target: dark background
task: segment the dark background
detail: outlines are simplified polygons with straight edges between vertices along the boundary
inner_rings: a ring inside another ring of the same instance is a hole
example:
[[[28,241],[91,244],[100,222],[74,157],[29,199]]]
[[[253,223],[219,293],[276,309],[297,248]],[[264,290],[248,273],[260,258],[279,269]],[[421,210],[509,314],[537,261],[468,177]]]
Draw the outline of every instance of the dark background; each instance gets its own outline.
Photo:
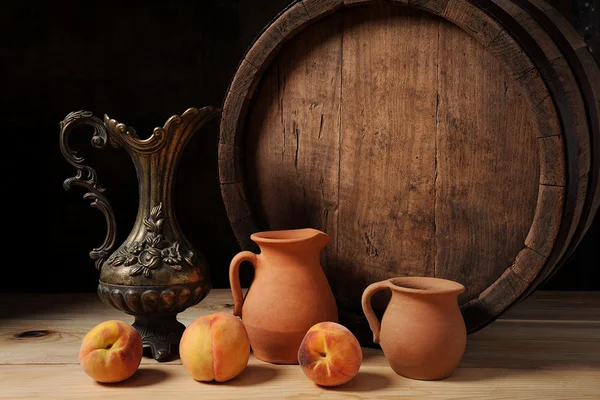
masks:
[[[62,157],[58,144],[59,122],[71,111],[86,109],[100,116],[104,114],[134,127],[141,136],[148,136],[154,127],[163,125],[169,116],[182,113],[188,107],[221,106],[229,83],[245,51],[264,26],[289,4],[289,0],[204,0],[200,1],[126,2],[3,2],[0,18],[4,85],[1,105],[3,125],[2,166],[5,178],[2,186],[3,272],[0,276],[0,291],[33,292],[96,291],[98,274],[87,254],[92,247],[100,245],[105,235],[104,216],[82,200],[83,190],[64,191],[62,181],[76,172]],[[175,208],[185,236],[208,258],[214,287],[228,287],[228,263],[239,250],[226,216],[218,185],[216,150],[218,127],[216,120],[198,132],[183,154],[177,179]],[[129,232],[137,211],[137,183],[132,163],[124,151],[110,148],[95,150],[89,144],[90,134],[73,135],[72,145],[96,170],[115,211],[120,244]],[[576,251],[563,267],[542,289],[581,290],[600,290],[600,216]],[[598,11],[600,0],[553,0],[553,4],[569,19],[591,47],[597,59],[600,48]]]

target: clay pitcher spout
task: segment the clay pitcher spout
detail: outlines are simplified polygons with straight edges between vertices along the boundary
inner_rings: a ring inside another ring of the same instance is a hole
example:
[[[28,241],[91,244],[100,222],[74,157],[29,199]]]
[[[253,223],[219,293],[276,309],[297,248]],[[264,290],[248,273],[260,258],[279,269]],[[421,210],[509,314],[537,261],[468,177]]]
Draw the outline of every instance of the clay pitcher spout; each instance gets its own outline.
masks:
[[[318,250],[319,252],[329,243],[331,239],[329,235],[316,229],[310,228],[306,228],[302,229],[284,230],[258,232],[251,235],[251,239],[260,245],[265,244],[283,245],[288,244],[297,244],[303,242],[311,242],[311,246]]]
[[[315,248],[318,248],[319,253],[329,244],[331,240],[331,236],[323,232],[316,230],[310,229],[315,232],[313,239],[315,242]]]
[[[251,235],[251,239],[258,245],[265,256],[269,257],[273,251],[279,254],[284,253],[291,257],[297,258],[299,253],[304,253],[304,256],[311,260],[311,264],[318,260],[322,251],[332,238],[327,234],[314,228],[306,228],[302,229],[282,230],[273,231],[258,232]]]

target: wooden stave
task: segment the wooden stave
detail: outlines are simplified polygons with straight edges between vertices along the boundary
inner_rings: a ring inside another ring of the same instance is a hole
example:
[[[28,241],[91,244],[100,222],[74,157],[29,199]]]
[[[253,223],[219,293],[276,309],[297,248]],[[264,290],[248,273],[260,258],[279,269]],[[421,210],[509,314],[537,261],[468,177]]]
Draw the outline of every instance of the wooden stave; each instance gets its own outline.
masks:
[[[539,284],[546,282],[557,272],[573,253],[591,225],[600,206],[600,70],[588,48],[572,26],[559,12],[543,0],[512,0],[520,7],[528,12],[543,27],[560,49],[571,68],[579,85],[583,97],[587,116],[590,147],[590,169],[588,179],[588,191],[580,220],[569,246],[559,263],[545,276],[538,279]],[[575,37],[580,43],[572,43]],[[526,293],[523,298],[530,294]]]
[[[600,172],[598,164],[600,160],[600,133],[598,116],[600,116],[600,81],[594,86],[589,83],[594,81],[587,76],[593,74],[596,78],[600,78],[600,71],[591,54],[585,47],[574,49],[569,46],[570,42],[564,38],[568,45],[561,47],[561,52],[565,50],[586,50],[582,52],[575,51],[576,57],[571,56],[569,60],[573,59],[581,65],[573,71],[581,91],[585,98],[583,104],[586,108],[585,112],[589,125],[588,129],[591,152],[588,171],[591,176],[589,179],[590,185],[581,184],[579,193],[585,193],[585,204],[579,209],[582,214],[577,217],[578,223],[573,225],[575,229],[565,241],[565,248],[555,255],[555,262],[547,263],[547,268],[540,273],[525,292],[514,302],[508,308],[527,297],[542,283],[546,281],[556,273],[576,248],[586,231],[593,221],[600,204],[600,184],[598,176]],[[555,12],[554,17],[562,19],[566,24],[554,24],[554,18],[544,28],[553,27],[559,30],[559,35],[573,35],[583,42],[583,41],[560,13]],[[533,4],[529,7],[524,6],[530,2],[545,5],[544,12],[556,11],[542,0],[512,0],[527,11],[531,11]],[[511,2],[509,0],[491,0],[494,4]],[[486,0],[482,0],[478,3],[485,4],[490,2]],[[586,63],[580,59],[587,57]],[[572,31],[564,33],[565,29]],[[551,36],[555,40],[556,34]],[[579,81],[584,81],[583,85]],[[486,323],[477,329],[486,325]]]
[[[567,228],[564,218],[561,225],[561,230],[563,234],[560,241],[560,246],[554,249],[552,257],[548,259],[545,267],[532,282],[525,292],[509,305],[507,309],[528,296],[536,289],[543,280],[558,269],[563,261],[565,255],[572,244],[572,238],[575,232],[573,231],[579,224],[580,215],[573,213],[575,209],[576,204],[571,204],[572,209],[571,214],[574,218],[570,220],[569,224],[572,228]],[[571,194],[575,190],[579,189],[577,193],[585,195],[587,199],[587,186],[585,182],[581,184],[574,184],[573,173],[568,180],[571,184]],[[497,6],[501,9],[501,12],[508,12],[500,4],[509,2],[503,0],[492,0],[493,5],[487,5],[492,9]],[[572,168],[575,154],[571,151],[570,157]],[[568,149],[574,150],[576,146],[572,145]],[[578,211],[581,212],[584,207],[579,207]],[[566,123],[563,119],[562,124]],[[567,198],[573,198],[572,195]],[[576,203],[578,198],[574,199]],[[565,209],[569,206],[565,205]],[[570,230],[570,234],[566,233]],[[486,1],[481,2],[486,4]],[[568,116],[568,113],[563,114]]]
[[[540,72],[545,83],[552,94],[552,99],[558,111],[565,141],[571,141],[565,145],[565,156],[567,156],[567,192],[571,195],[565,195],[565,201],[560,230],[551,253],[547,258],[544,266],[535,277],[527,276],[530,281],[527,292],[533,291],[538,286],[532,287],[538,276],[546,276],[550,271],[554,270],[570,241],[570,232],[574,221],[578,221],[576,214],[577,197],[575,195],[579,186],[579,177],[577,173],[580,169],[578,161],[577,146],[577,138],[574,132],[575,128],[563,88],[550,62],[537,42],[513,17],[497,4],[500,0],[481,0],[471,2],[472,6],[475,2],[479,8],[497,21],[515,37],[520,46],[529,49],[525,51]],[[495,320],[498,315],[491,315],[488,309],[480,306],[479,302],[481,298],[472,300],[461,307],[466,320],[469,333],[473,333]],[[510,300],[502,299],[497,299],[504,302],[504,312],[521,300],[522,296]],[[519,255],[514,263],[519,264]],[[429,4],[438,2],[425,0]],[[430,8],[423,8],[427,11],[433,12]],[[469,324],[474,320],[479,322],[475,324]],[[440,12],[436,14],[445,18]],[[522,278],[524,274],[517,274]],[[409,0],[409,4],[413,1]]]
[[[531,284],[523,294],[506,309],[508,309],[531,294],[543,282],[556,272],[576,247],[582,235],[582,230],[586,223],[585,219],[580,218],[586,206],[589,210],[595,199],[589,196],[589,192],[593,189],[588,186],[587,181],[588,174],[593,170],[591,163],[591,154],[587,168],[583,168],[580,164],[578,180],[580,179],[579,183],[574,183],[574,177],[572,174],[569,180],[571,184],[571,194],[574,189],[577,194],[574,207],[572,212],[573,219],[569,221],[570,228],[561,226],[561,231],[565,234],[562,238],[560,247],[555,247],[553,255],[548,261],[546,266],[531,283]],[[508,0],[490,0],[497,6],[509,14],[508,10],[514,3]],[[588,126],[586,130],[588,134],[585,138],[579,133],[578,141],[582,139],[588,141],[588,146],[595,133]],[[584,100],[581,104],[586,108],[583,112],[589,122],[588,104],[589,98]],[[540,38],[540,33],[547,34],[546,30],[543,29],[537,33],[536,43]],[[562,80],[569,80],[564,74],[558,74]],[[516,0],[517,3],[526,3],[527,0]],[[579,88],[579,97],[583,97],[580,86]],[[563,49],[560,52],[561,56],[558,58],[564,58]],[[570,155],[571,160],[575,160],[575,154]],[[573,75],[571,79],[575,78],[572,70],[568,73]],[[579,87],[579,82],[580,76],[578,76],[577,84]],[[574,150],[575,144],[569,147]],[[584,199],[584,203],[579,202],[580,199]],[[570,107],[575,107],[571,102]],[[562,124],[566,123],[563,119]]]
[[[234,184],[232,185],[238,186],[233,190],[237,193],[238,197],[243,197],[243,175],[241,170],[241,166],[233,167],[234,172],[232,175],[229,168],[223,168],[224,164],[220,161],[219,168],[223,179],[221,183],[225,182],[225,186],[226,185]],[[235,232],[236,225],[244,225],[248,228],[245,229],[255,229],[256,225],[252,220],[253,220],[251,213],[243,213],[237,215],[234,219],[230,218]],[[316,12],[321,13],[320,16],[325,15],[336,10],[342,6],[342,1],[328,1],[330,2],[319,3],[321,5],[328,3],[329,9],[320,9]],[[220,139],[220,148],[226,149],[231,155],[242,150],[238,147],[229,143],[223,143]],[[238,240],[243,247],[248,248],[254,248],[253,243],[242,237],[238,236]],[[222,184],[221,187],[224,192],[224,198],[227,199],[231,191]],[[473,331],[482,327],[488,323],[492,321],[488,319],[485,323],[481,324],[474,329],[472,329]],[[365,3],[365,1],[351,1],[353,2],[346,1],[344,5],[347,4],[352,3],[353,5],[357,3]],[[300,4],[300,2],[296,2],[291,4],[286,10],[286,11]],[[237,72],[232,83],[232,87],[236,86],[235,80],[237,76]],[[238,94],[234,90],[230,90],[228,97],[229,99],[230,93]],[[255,68],[256,70],[255,74],[259,77],[258,68]],[[240,63],[240,68],[244,67],[244,62]],[[318,2],[312,1],[313,6]],[[234,215],[236,210],[231,210]],[[431,9],[427,9],[427,11],[431,12]],[[248,86],[249,87],[253,84],[249,83]],[[269,28],[267,27],[263,32],[264,32]],[[564,118],[568,120],[568,116]],[[226,115],[223,119],[226,120]],[[429,2],[430,5],[433,2]],[[422,6],[417,8],[423,8]],[[228,214],[230,213],[228,209]]]
[[[580,184],[579,192],[585,191],[584,201],[580,208],[581,214],[578,219],[578,223],[574,225],[568,241],[568,245],[562,252],[557,263],[541,273],[535,280],[530,288],[520,297],[519,302],[528,296],[541,284],[547,281],[560,269],[575,250],[593,221],[600,202],[600,183],[599,179],[600,171],[598,164],[600,160],[600,101],[600,84],[592,85],[595,79],[590,77],[594,75],[597,83],[600,79],[600,71],[595,63],[584,42],[578,35],[570,23],[557,11],[542,0],[512,0],[514,4],[529,14],[542,28],[560,50],[561,56],[569,65],[580,91],[587,120],[588,146],[590,150],[588,173],[580,173],[580,179],[587,180],[587,184]],[[572,41],[574,36],[580,42],[579,46]],[[553,19],[545,14],[552,11]],[[506,0],[494,0],[495,3],[502,3]],[[558,18],[563,23],[554,23]]]

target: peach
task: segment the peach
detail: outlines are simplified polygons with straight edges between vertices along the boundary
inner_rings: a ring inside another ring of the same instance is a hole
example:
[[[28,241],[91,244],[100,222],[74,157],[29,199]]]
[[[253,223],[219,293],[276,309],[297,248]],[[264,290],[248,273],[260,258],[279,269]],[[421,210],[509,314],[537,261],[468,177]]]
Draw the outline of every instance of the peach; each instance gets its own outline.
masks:
[[[98,382],[111,383],[122,381],[132,376],[137,370],[142,359],[143,347],[142,336],[130,325],[120,320],[108,320],[97,325],[86,334],[81,345],[78,357],[81,365],[85,373]]]
[[[362,350],[356,337],[343,325],[333,322],[322,322],[311,327],[306,334],[299,348],[298,359],[301,369],[308,378],[317,384],[323,386],[336,386],[347,382],[353,378],[358,372],[362,362]]]
[[[242,322],[238,317],[222,312],[217,312],[212,314],[199,317],[186,328],[181,339],[179,350],[182,363],[187,372],[197,381],[210,381],[225,382],[237,376],[246,368],[250,353],[250,344],[246,330]]]

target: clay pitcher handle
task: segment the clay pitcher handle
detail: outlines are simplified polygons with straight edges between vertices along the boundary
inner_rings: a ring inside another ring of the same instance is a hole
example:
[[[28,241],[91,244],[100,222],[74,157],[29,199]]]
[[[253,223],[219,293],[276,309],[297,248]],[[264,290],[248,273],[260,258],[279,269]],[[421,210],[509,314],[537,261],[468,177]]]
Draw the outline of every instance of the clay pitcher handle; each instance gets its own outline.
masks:
[[[373,342],[379,345],[380,337],[380,322],[373,311],[371,303],[371,299],[374,293],[381,290],[386,289],[390,287],[389,281],[385,281],[377,282],[370,285],[364,290],[362,297],[362,308],[371,329],[373,333]]]
[[[257,255],[249,251],[242,251],[233,258],[230,264],[229,274],[230,284],[234,301],[234,307],[233,314],[241,318],[242,314],[243,296],[239,276],[239,268],[242,262],[247,261],[251,262],[255,267],[256,263],[256,259]]]

